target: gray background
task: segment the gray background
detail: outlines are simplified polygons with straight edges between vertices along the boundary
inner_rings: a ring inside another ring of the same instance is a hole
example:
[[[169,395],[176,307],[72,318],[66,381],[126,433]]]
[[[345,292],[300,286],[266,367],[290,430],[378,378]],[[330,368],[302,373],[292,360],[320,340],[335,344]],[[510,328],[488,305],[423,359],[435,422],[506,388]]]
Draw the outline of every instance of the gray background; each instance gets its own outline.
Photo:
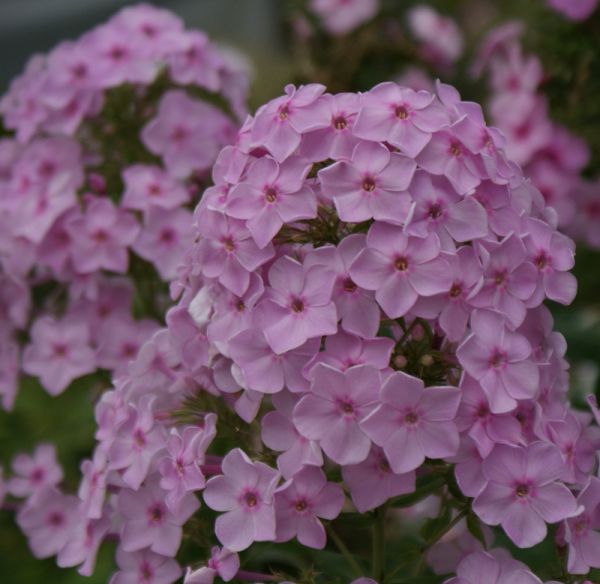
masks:
[[[0,0],[0,94],[5,91],[10,80],[22,70],[27,59],[32,53],[46,51],[62,40],[74,38],[107,18],[121,7],[139,3],[134,1],[120,0]],[[217,41],[242,49],[251,58],[255,68],[268,67],[272,70],[274,83],[285,82],[285,58],[283,54],[280,23],[282,3],[278,0],[154,0],[152,4],[168,8],[181,16],[189,28],[201,28]]]

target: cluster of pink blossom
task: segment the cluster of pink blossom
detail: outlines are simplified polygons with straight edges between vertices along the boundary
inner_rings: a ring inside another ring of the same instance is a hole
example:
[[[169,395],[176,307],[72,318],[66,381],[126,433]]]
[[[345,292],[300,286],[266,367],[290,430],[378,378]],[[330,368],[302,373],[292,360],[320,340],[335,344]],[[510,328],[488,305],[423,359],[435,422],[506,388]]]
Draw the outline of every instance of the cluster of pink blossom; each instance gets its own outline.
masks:
[[[118,371],[136,354],[139,346],[159,325],[148,317],[161,317],[169,297],[163,283],[175,279],[177,267],[193,238],[191,209],[221,148],[233,140],[244,105],[248,75],[213,45],[201,31],[185,30],[182,21],[171,13],[145,4],[124,9],[108,21],[75,41],[60,44],[48,54],[33,57],[23,74],[14,81],[0,103],[3,125],[15,135],[0,141],[0,397],[5,408],[11,408],[17,391],[19,370],[39,377],[44,388],[53,395],[62,392],[73,379],[101,368]],[[27,339],[23,355],[16,336]]]
[[[78,498],[56,489],[60,474],[47,450],[17,462],[7,488],[12,495],[28,497],[16,516],[37,557],[56,555],[60,566],[76,566],[89,575],[102,540],[116,537],[118,570],[111,583],[170,584],[181,574],[175,558],[184,533],[206,551],[207,563],[188,567],[185,584],[211,584],[214,580],[287,581],[294,577],[251,572],[240,554],[255,542],[283,542],[293,539],[310,548],[325,548],[341,513],[374,513],[383,528],[398,508],[427,494],[437,496],[439,513],[455,526],[444,541],[435,538],[426,558],[436,573],[457,572],[452,584],[540,582],[526,567],[500,551],[484,551],[494,538],[489,526],[500,526],[517,547],[528,548],[547,538],[547,524],[558,524],[557,544],[566,550],[569,573],[583,574],[600,563],[600,480],[594,476],[600,437],[592,415],[571,409],[567,400],[568,380],[564,338],[554,331],[545,298],[568,305],[575,295],[572,242],[557,231],[558,214],[504,152],[504,137],[486,124],[478,104],[462,101],[455,88],[437,83],[437,95],[384,82],[365,94],[326,94],[324,85],[291,86],[245,121],[234,145],[222,149],[212,172],[213,181],[195,210],[196,237],[173,289],[180,301],[167,313],[167,328],[156,333],[96,407],[98,445],[91,460],[84,461]],[[217,548],[205,545],[211,532],[197,496],[218,515],[214,527]],[[377,561],[359,584],[382,582],[384,561]],[[466,516],[485,533],[480,542],[466,528]],[[367,573],[360,559],[353,564]]]
[[[523,167],[525,172],[544,196],[546,203],[557,211],[560,227],[578,240],[594,247],[600,247],[599,231],[600,223],[600,188],[597,183],[585,181],[580,174],[590,160],[589,148],[583,140],[574,135],[565,127],[552,121],[549,115],[548,99],[539,89],[544,80],[544,73],[541,61],[535,55],[524,55],[519,39],[523,29],[518,23],[511,22],[494,29],[486,38],[474,67],[474,73],[478,75],[485,69],[489,69],[492,95],[489,105],[489,110],[492,120],[503,133],[507,141],[506,150],[509,156]]]

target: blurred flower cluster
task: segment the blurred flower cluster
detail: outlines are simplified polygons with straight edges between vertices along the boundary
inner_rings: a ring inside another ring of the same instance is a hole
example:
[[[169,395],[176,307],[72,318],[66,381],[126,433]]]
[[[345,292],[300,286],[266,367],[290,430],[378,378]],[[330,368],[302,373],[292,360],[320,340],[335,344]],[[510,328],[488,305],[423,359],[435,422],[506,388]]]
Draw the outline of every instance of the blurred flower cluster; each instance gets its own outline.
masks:
[[[545,298],[568,304],[575,294],[572,241],[557,231],[557,214],[504,152],[502,135],[486,125],[478,105],[462,101],[455,88],[438,83],[436,95],[386,82],[363,94],[327,94],[323,85],[292,86],[246,121],[233,145],[222,150],[213,169],[213,181],[195,210],[196,234],[178,281],[179,303],[167,313],[167,328],[156,333],[96,407],[98,445],[92,458],[85,462],[78,497],[60,492],[54,460],[41,452],[13,469],[31,479],[40,465],[49,480],[19,492],[9,479],[9,493],[28,497],[16,516],[38,558],[57,554],[59,565],[80,565],[83,574],[90,574],[98,547],[109,536],[117,539],[118,571],[111,582],[128,582],[148,571],[157,575],[148,582],[174,582],[181,572],[175,560],[184,533],[209,554],[211,510],[218,512],[213,533],[223,548],[213,548],[207,564],[189,567],[186,584],[215,580],[288,581],[292,576],[243,571],[237,554],[256,542],[297,540],[308,548],[323,549],[341,515],[374,513],[383,530],[386,513],[434,494],[440,495],[437,514],[428,528],[434,535],[446,524],[461,531],[462,548],[440,554],[435,536],[425,550],[434,571],[470,574],[490,563],[497,574],[525,573],[532,582],[538,579],[506,554],[481,552],[494,536],[474,535],[498,524],[517,547],[528,548],[547,538],[547,524],[557,524],[572,573],[584,573],[599,563],[596,533],[600,482],[592,476],[600,435],[591,415],[572,411],[567,400],[568,378],[564,343],[543,303]],[[377,549],[371,570],[376,582],[383,582],[384,562]]]
[[[213,45],[201,31],[186,30],[179,18],[167,11],[146,5],[127,8],[77,40],[61,43],[48,54],[35,56],[0,101],[3,125],[15,135],[0,141],[0,395],[4,407],[10,409],[15,399],[20,371],[39,377],[42,386],[54,396],[64,390],[73,379],[100,369],[119,371],[135,355],[141,343],[157,328],[169,297],[164,283],[174,279],[184,251],[193,238],[191,208],[204,187],[210,169],[221,147],[231,142],[244,109],[248,77],[239,63]]]

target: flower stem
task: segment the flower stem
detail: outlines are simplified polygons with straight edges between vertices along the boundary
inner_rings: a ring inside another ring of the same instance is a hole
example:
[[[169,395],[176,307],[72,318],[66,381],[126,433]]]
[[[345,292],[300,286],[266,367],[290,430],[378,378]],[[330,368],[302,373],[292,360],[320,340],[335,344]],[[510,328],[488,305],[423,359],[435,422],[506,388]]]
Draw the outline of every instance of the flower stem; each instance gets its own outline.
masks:
[[[346,545],[333,528],[330,523],[326,528],[329,536],[332,540],[340,552],[342,554],[357,577],[364,576],[363,571],[350,551]]]
[[[373,579],[377,582],[382,582],[384,574],[385,554],[385,516],[387,508],[384,505],[379,507],[375,511],[375,520],[373,525],[372,554],[372,571]]]
[[[413,575],[417,575],[421,572],[425,559],[426,552],[434,545],[455,526],[468,514],[468,508],[463,508],[451,521],[429,539],[425,544],[421,550],[421,554],[415,568]]]

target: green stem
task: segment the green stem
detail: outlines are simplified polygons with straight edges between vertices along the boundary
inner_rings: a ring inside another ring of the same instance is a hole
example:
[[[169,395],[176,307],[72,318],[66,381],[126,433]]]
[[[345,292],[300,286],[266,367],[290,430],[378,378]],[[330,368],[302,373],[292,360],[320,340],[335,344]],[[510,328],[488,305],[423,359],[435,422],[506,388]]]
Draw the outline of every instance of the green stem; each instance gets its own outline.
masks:
[[[385,518],[387,507],[384,505],[379,507],[375,511],[375,521],[373,525],[373,538],[372,543],[373,547],[372,568],[373,579],[377,582],[382,582],[384,575],[385,553]]]
[[[420,558],[415,567],[414,574],[415,576],[419,574],[424,564],[426,552],[444,536],[466,516],[468,512],[468,508],[463,508],[451,521],[427,541],[421,550]]]
[[[326,528],[328,534],[340,552],[342,554],[357,577],[364,576],[363,571],[351,552],[346,545],[333,528],[330,523]]]

